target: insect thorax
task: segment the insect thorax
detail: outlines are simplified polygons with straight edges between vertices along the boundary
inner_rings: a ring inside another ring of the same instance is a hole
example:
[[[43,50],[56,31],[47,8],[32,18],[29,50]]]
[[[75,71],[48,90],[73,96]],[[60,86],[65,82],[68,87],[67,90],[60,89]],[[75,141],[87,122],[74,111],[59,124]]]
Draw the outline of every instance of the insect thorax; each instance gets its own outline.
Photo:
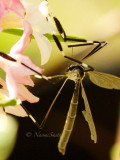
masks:
[[[83,79],[85,75],[85,71],[83,70],[85,70],[83,66],[79,65],[70,65],[66,72],[67,72],[68,79],[75,81],[82,80]]]

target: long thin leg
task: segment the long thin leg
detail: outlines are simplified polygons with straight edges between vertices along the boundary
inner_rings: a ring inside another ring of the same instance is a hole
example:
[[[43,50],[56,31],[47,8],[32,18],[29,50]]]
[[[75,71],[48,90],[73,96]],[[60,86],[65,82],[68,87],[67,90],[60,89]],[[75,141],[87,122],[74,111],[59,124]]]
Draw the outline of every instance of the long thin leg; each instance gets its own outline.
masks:
[[[58,148],[59,152],[63,154],[64,156],[66,148],[66,147],[70,137],[71,133],[73,129],[74,124],[76,116],[78,103],[79,91],[79,86],[80,84],[78,80],[75,84],[75,87],[73,95],[71,101],[69,109],[66,120],[63,131],[61,135],[60,139],[58,143]]]
[[[61,91],[65,84],[68,79],[65,79],[65,80],[58,92],[54,99],[47,112],[40,126],[40,129],[42,129],[46,121],[51,110],[53,106]]]
[[[69,38],[67,37],[65,32],[59,20],[55,17],[53,17],[55,23],[58,30],[58,31],[65,42],[68,41],[81,42],[85,42],[81,44],[78,44],[68,45],[68,47],[72,47],[83,46],[91,45],[98,44],[91,52],[91,55],[95,53],[100,49],[104,47],[107,43],[105,40],[105,42],[93,41],[89,41],[85,39],[79,39]]]
[[[81,44],[78,44],[68,45],[68,48],[74,47],[83,46],[94,45],[94,43],[85,43]]]
[[[81,60],[83,60],[87,58],[95,53],[102,48],[108,43],[106,42],[102,41],[104,42],[99,42],[99,44],[90,52]],[[60,42],[57,37],[58,36],[53,35],[53,38],[58,48],[61,52],[63,54],[64,58],[70,59],[67,55],[66,57],[65,54],[64,54],[62,46]],[[70,58],[72,59],[71,60],[75,61],[77,60]],[[78,63],[79,63],[79,62],[78,61]]]
[[[21,105],[22,107],[25,111],[29,117],[37,127],[39,130],[40,126],[36,120],[35,119],[26,108],[25,106]]]
[[[102,48],[107,44],[107,42],[91,41],[89,41],[83,38],[78,38],[80,39],[75,38],[71,38],[67,37],[67,36],[64,29],[63,28],[60,22],[57,18],[57,17],[54,16],[50,7],[48,3],[48,7],[50,11],[49,15],[53,20],[59,33],[64,41],[65,42],[71,41],[74,42],[85,42],[81,44],[66,45],[69,47],[85,46],[91,45],[98,44],[89,54],[89,55],[86,56],[82,59],[85,59],[91,55],[92,55]],[[59,50],[63,52],[62,46],[61,45],[58,39],[53,32],[53,39],[54,39],[57,46],[58,46]],[[47,0],[45,1],[49,2]],[[63,55],[65,54],[63,53],[62,53]],[[58,44],[59,42],[59,46]]]
[[[106,44],[107,46],[107,42],[106,41],[102,41],[104,42],[100,42],[88,55],[87,53],[87,57],[86,55],[82,60],[84,60],[95,53],[99,50],[102,49]]]
[[[63,51],[63,49],[60,42],[56,36],[54,34],[53,37],[55,41],[57,46],[63,55],[64,57],[65,58],[78,63],[81,64],[86,67],[91,68],[89,69],[94,70],[93,67],[90,66],[85,64],[82,62],[73,58],[66,56],[65,55]]]
[[[67,39],[67,37],[65,32],[59,20],[55,17],[53,17],[54,21],[56,25],[57,29],[64,41],[67,41],[66,37]]]

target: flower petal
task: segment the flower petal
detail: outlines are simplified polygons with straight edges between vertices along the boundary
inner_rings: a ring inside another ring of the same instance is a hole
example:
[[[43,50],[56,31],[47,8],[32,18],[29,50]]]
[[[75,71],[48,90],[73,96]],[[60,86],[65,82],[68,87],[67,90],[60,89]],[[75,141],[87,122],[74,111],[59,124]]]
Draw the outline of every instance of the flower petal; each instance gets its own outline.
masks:
[[[0,89],[0,93],[1,93],[8,97],[8,92],[6,88],[6,87],[3,89],[4,88]]]
[[[39,8],[38,5],[34,5],[29,3],[29,2],[26,1],[22,3],[24,4],[26,11],[26,17],[25,15],[26,20],[28,20],[30,24],[35,24],[39,22],[40,20],[44,18],[40,11],[39,12]]]
[[[20,76],[17,74],[18,75],[14,74],[14,77],[17,84],[21,84],[28,85],[33,87],[34,85],[34,83],[30,77],[31,76]]]
[[[49,18],[49,14],[48,10],[49,10],[47,5],[45,5],[49,2],[43,1],[37,5],[31,5],[29,2],[25,3],[26,13],[26,17],[25,17],[29,22],[32,26],[33,30],[42,34],[49,33],[53,34],[51,33],[56,32],[56,29],[51,22]]]
[[[45,16],[47,17],[49,13],[49,10],[47,4],[49,3],[45,0],[44,0],[40,3],[39,8],[40,12]]]
[[[23,18],[24,18],[26,12],[24,7],[20,1],[21,0],[1,0],[4,5],[6,8],[6,9],[10,9],[11,10]]]
[[[33,33],[31,26],[28,21],[24,20],[24,32],[22,36],[18,42],[11,48],[10,55],[18,53],[21,54],[27,47],[31,39],[32,31]]]
[[[18,62],[12,63],[11,68],[12,72],[17,75],[26,76],[30,75],[34,75],[37,74],[33,71],[24,66],[20,63],[18,63],[21,62],[28,66],[34,70],[40,73],[44,72],[42,71],[44,70],[40,68],[35,65],[34,64],[29,57],[21,54],[12,54],[11,57],[15,58],[16,60],[20,61]]]
[[[3,3],[0,2],[0,19],[1,21],[3,14],[4,16],[5,11],[5,7],[4,7]]]
[[[15,81],[14,77],[10,69],[9,68],[6,72],[6,80],[7,88],[9,93],[9,97],[12,99],[16,98],[17,96],[17,92],[18,94],[17,89],[17,85]]]
[[[22,107],[23,106],[19,105],[17,106],[13,106],[15,107],[11,106],[5,107],[5,112],[16,116],[24,117],[28,117],[28,115]]]
[[[46,63],[49,59],[52,48],[52,47],[49,41],[46,37],[43,36],[43,34],[50,33],[52,34],[56,32],[57,30],[53,25],[51,21],[50,20],[49,9],[47,5],[48,3],[48,2],[44,0],[40,3],[38,0],[39,3],[35,2],[37,3],[31,4],[34,2],[30,1],[23,1],[26,11],[26,20],[28,20],[31,25],[33,30],[33,34],[40,50],[41,52],[41,63],[42,65]]]
[[[19,84],[18,87],[18,98],[22,100],[23,102],[25,100],[31,103],[35,103],[39,101],[39,98],[35,96],[23,85]]]
[[[41,52],[41,65],[45,64],[48,60],[49,60],[52,48],[52,46],[49,40],[44,36],[39,33],[35,32],[33,33],[35,34],[33,34],[37,43],[39,48]]]
[[[11,28],[9,29],[14,28],[23,28],[24,27],[23,23],[23,19],[19,16],[16,14],[12,12],[9,12],[9,14],[5,14],[2,18],[1,22],[0,20],[0,25],[2,29],[6,29]],[[1,28],[0,30],[1,32]]]

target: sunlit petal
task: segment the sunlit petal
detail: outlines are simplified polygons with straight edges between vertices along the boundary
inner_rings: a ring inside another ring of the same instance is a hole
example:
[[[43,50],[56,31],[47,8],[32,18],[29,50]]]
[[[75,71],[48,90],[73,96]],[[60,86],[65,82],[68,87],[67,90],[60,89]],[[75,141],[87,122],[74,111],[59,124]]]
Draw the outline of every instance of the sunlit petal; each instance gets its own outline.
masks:
[[[31,25],[29,24],[30,23],[25,20],[24,23],[24,32],[22,36],[18,42],[11,48],[10,54],[14,54],[19,53],[21,54],[27,47],[31,39],[32,31]]]
[[[48,2],[46,1],[42,1],[39,6],[39,9],[44,16],[48,16],[49,12],[49,10],[47,6]]]
[[[23,23],[24,25],[23,20],[20,16],[19,16],[12,12],[9,12],[9,14],[5,14],[2,18],[1,22],[0,20],[0,25],[2,29],[17,28],[23,28],[24,27]]]
[[[18,85],[18,96],[23,102],[25,100],[31,103],[35,103],[39,101],[39,98],[35,96],[23,85]]]
[[[41,65],[45,64],[48,60],[49,60],[52,48],[52,46],[49,40],[44,36],[39,33],[35,32],[34,31],[34,36],[39,48],[41,52]]]
[[[9,96],[12,100],[13,99],[17,97],[17,85],[15,81],[14,77],[10,69],[8,70],[7,70],[6,74],[6,78],[7,88],[9,92]]]
[[[33,1],[28,2],[24,1],[23,0],[24,7],[25,5],[26,13],[26,18],[27,22],[28,20],[31,25],[33,30],[33,34],[40,50],[41,54],[41,63],[42,65],[46,63],[49,59],[51,50],[52,50],[52,47],[49,41],[46,37],[43,36],[43,34],[56,32],[56,30],[55,28],[49,19],[48,20],[49,14],[49,10],[47,4],[49,2],[45,1],[40,2],[42,3],[37,3],[37,0],[33,5]]]
[[[0,3],[1,1],[4,5],[7,11],[7,9],[10,9],[11,10],[20,16],[24,18],[25,12],[26,12],[24,7],[20,1],[21,0],[0,0]]]
[[[30,77],[31,76],[21,76],[14,74],[14,78],[16,82],[16,83],[21,84],[28,85],[33,87],[34,85],[34,83]]]
[[[18,63],[17,62],[15,63],[12,62],[11,69],[13,73],[14,71],[14,74],[24,76],[37,74],[35,72],[29,69],[22,65],[20,64],[22,63],[19,63],[20,61],[21,62],[28,66],[38,72],[41,73],[43,72],[43,69],[40,68],[35,65],[34,64],[29,57],[21,54],[12,54],[11,57],[12,57],[19,61]]]
[[[2,17],[6,11],[4,6],[3,3],[2,4],[0,0],[0,21]]]
[[[27,117],[28,115],[22,107],[23,106],[20,105],[16,106],[11,106],[5,107],[5,112],[10,114],[22,117]]]

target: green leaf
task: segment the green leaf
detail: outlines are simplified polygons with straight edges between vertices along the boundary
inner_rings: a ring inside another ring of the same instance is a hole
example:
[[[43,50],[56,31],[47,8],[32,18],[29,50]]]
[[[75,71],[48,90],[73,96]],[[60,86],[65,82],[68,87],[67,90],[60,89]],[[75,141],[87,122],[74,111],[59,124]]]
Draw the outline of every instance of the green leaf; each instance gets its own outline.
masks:
[[[4,94],[0,93],[0,107],[12,106],[16,106],[16,105],[20,104],[20,100],[18,99],[9,99],[11,100],[6,99],[6,96]]]
[[[0,107],[13,106],[19,105],[18,104],[18,100],[17,99],[13,99],[11,100],[1,100],[0,103]]]
[[[3,31],[3,32],[15,35],[22,36],[23,32],[23,29],[18,29],[14,28],[16,29],[7,29]],[[52,43],[54,40],[52,36],[52,34],[47,34],[49,33],[43,35],[46,36]],[[77,40],[78,39],[85,40],[85,38],[82,38],[74,36],[66,36],[71,39],[76,39]],[[64,41],[60,35],[56,35],[60,42],[63,42]],[[74,42],[76,41],[69,40],[67,41]],[[34,39],[34,36],[32,36],[32,39]]]

